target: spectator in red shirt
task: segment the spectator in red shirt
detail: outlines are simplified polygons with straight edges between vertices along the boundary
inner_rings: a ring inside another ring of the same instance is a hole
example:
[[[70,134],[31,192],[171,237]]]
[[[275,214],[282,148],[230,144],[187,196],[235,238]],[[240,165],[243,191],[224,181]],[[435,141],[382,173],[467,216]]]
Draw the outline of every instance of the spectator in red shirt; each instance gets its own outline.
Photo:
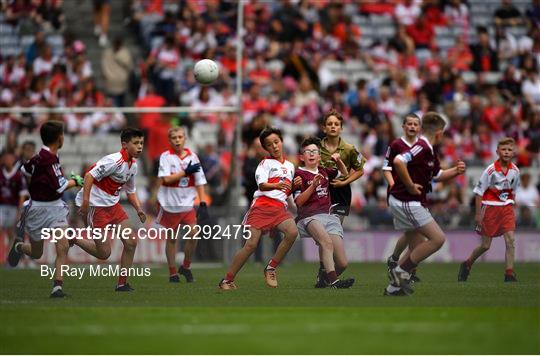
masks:
[[[420,16],[413,25],[407,26],[407,32],[411,37],[415,43],[416,49],[429,49],[433,45],[434,33],[432,26],[429,25],[425,17]]]
[[[449,62],[452,66],[453,69],[460,71],[468,71],[473,60],[473,56],[465,38],[463,36],[459,36],[456,41],[455,45],[449,49],[447,56]]]

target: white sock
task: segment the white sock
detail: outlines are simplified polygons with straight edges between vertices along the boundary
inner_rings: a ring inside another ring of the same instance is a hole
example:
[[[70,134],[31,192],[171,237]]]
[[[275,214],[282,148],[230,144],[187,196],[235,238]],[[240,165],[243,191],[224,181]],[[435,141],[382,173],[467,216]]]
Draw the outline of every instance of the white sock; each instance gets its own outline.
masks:
[[[395,268],[396,272],[402,273],[406,273],[408,272],[404,270],[399,266],[398,266]]]
[[[390,284],[389,284],[386,289],[388,293],[392,293],[400,290],[400,288],[392,285]]]
[[[59,290],[62,290],[62,286],[54,286],[52,290],[51,294],[54,293]]]

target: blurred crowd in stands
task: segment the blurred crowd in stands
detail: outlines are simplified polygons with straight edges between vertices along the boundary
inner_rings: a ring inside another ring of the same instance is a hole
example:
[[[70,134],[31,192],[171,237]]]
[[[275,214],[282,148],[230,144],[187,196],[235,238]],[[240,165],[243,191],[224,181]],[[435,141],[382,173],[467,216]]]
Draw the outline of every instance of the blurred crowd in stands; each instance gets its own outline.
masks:
[[[344,113],[345,132],[357,138],[362,154],[369,160],[353,204],[373,225],[389,223],[391,218],[386,210],[386,186],[379,168],[388,144],[400,134],[401,116],[410,112],[443,111],[450,122],[439,154],[446,167],[461,158],[472,166],[485,166],[493,160],[497,140],[505,135],[515,138],[517,143],[516,165],[538,171],[540,142],[540,0],[518,1],[502,0],[493,7],[493,1],[430,0],[344,1],[310,0],[282,1],[250,1],[244,6],[242,107],[244,114],[243,149],[246,192],[251,192],[250,179],[255,162],[264,154],[256,137],[265,125],[305,125],[316,130],[322,114],[332,107]],[[103,27],[94,30],[104,48],[100,63],[90,63],[85,54],[85,44],[66,32],[60,0],[2,0],[3,22],[21,31],[35,28],[35,38],[24,54],[3,57],[0,62],[1,106],[133,106],[144,107],[178,105],[198,108],[235,105],[237,5],[235,1],[132,0],[125,20],[147,56],[135,59],[120,39],[102,41]],[[175,124],[191,126],[202,120],[219,126],[217,144],[198,147],[214,198],[218,201],[228,178],[231,161],[230,149],[236,118],[235,114],[219,113],[208,115],[164,115],[148,113],[132,119],[148,133],[148,162],[155,160],[166,145],[167,128]],[[432,197],[433,210],[448,225],[470,224],[459,213],[470,206],[465,193],[471,183],[464,179],[435,187]],[[69,133],[92,134],[120,130],[128,122],[122,114],[63,114]],[[1,115],[0,133],[30,131],[54,115]],[[221,77],[213,86],[202,87],[196,83],[191,72],[192,65],[200,58],[211,58],[220,63]],[[523,179],[525,195],[531,209],[520,214],[521,226],[535,223],[534,206],[539,204],[538,189]],[[64,46],[60,54],[54,56],[45,39],[50,32],[64,31]],[[285,147],[294,161],[300,137],[296,137]],[[96,85],[94,72],[99,65],[104,79]]]

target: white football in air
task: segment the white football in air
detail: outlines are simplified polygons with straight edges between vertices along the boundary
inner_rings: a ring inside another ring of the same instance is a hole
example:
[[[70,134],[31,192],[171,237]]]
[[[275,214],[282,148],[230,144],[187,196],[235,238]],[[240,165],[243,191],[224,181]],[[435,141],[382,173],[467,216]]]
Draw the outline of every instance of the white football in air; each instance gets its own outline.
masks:
[[[219,72],[219,68],[217,64],[213,60],[209,59],[202,59],[195,64],[194,69],[194,74],[195,78],[200,84],[204,85],[208,85],[213,83],[218,78]]]

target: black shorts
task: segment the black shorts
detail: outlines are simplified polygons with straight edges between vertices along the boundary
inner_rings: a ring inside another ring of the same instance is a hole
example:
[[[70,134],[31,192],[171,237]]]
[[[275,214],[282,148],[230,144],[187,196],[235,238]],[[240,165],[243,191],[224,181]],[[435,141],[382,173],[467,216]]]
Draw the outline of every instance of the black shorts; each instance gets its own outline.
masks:
[[[348,216],[349,214],[352,197],[352,193],[350,185],[338,188],[334,188],[330,186],[330,194],[332,205],[331,213],[342,216]]]

